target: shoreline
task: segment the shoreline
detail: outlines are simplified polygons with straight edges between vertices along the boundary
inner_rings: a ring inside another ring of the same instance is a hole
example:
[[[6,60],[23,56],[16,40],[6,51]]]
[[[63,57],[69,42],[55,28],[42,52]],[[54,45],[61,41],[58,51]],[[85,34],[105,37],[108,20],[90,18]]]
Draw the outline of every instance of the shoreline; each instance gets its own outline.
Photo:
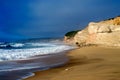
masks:
[[[70,61],[66,64],[65,65],[54,68],[48,70],[40,71],[35,72],[35,75],[24,80],[55,80],[118,80],[120,79],[119,74],[120,76],[120,69],[119,71],[120,63],[120,48],[104,47],[96,47],[92,46],[94,47],[86,47],[78,49],[73,50],[68,52],[68,55],[70,59]]]
[[[2,62],[0,65],[4,66],[8,66],[6,67],[5,68],[7,68],[3,70],[1,68],[3,68],[5,67],[2,67],[0,68],[1,69],[0,72],[1,70],[0,79],[4,80],[8,80],[8,79],[12,80],[16,80],[18,79],[22,80],[31,76],[33,76],[34,73],[33,72],[45,70],[52,68],[57,67],[60,65],[62,65],[66,63],[67,61],[68,63],[68,58],[65,52],[61,52],[61,53],[52,54],[39,56],[35,56],[35,57],[30,59],[24,60],[10,61]],[[9,67],[9,65],[12,65],[12,67]]]

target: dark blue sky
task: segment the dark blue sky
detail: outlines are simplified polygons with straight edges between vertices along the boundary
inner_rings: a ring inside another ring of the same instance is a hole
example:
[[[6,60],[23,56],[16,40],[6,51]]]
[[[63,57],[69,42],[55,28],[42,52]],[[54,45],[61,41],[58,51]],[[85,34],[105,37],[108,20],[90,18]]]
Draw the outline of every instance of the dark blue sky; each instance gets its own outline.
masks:
[[[98,21],[113,17],[120,15],[120,0],[0,0],[0,41],[4,41],[3,40],[7,41],[21,39],[33,38],[50,37],[62,37],[68,31],[80,29],[84,28],[89,22],[94,21]]]

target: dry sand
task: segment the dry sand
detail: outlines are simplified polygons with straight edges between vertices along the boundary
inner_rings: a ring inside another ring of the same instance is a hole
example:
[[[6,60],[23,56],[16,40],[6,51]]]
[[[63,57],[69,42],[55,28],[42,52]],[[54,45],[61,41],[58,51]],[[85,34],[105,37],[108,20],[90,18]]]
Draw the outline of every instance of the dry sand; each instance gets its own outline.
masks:
[[[27,79],[24,80],[120,80],[120,48],[111,48],[95,47],[84,47],[86,48],[82,48],[74,50],[69,52],[68,56],[70,57],[70,61],[65,65],[57,68],[50,69],[48,70],[35,72],[35,76],[31,77]]]

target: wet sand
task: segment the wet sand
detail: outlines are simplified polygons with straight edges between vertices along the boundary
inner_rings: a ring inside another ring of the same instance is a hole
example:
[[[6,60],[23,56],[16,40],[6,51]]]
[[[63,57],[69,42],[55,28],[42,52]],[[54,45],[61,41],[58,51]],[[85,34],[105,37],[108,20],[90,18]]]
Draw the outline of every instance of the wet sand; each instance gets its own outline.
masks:
[[[68,57],[65,52],[63,52],[61,53],[51,54],[47,55],[35,56],[27,59],[19,60],[4,61],[0,62],[0,80],[17,80],[21,79],[20,80],[29,77],[27,76],[32,76],[33,74],[31,73],[39,70],[46,70],[50,68],[56,67],[60,65],[62,65],[69,61],[68,58]]]
[[[70,51],[68,54],[68,55],[70,59],[70,60],[66,65],[59,67],[43,71],[41,71],[35,72],[35,76],[25,79],[26,80],[120,80],[120,48],[113,48],[97,47],[84,47],[86,48],[82,48]]]

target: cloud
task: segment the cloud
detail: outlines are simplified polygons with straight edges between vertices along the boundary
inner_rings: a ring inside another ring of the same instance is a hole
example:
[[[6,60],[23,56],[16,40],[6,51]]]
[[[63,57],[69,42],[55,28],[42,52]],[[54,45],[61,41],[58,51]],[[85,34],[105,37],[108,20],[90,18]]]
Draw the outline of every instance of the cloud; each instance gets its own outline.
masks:
[[[64,33],[68,32],[66,31],[81,29],[85,27],[90,21],[98,21],[102,20],[106,18],[117,16],[120,12],[119,10],[120,8],[119,3],[120,1],[116,0],[33,0],[16,0],[8,1],[10,0],[7,0],[0,2],[3,3],[0,8],[0,31],[2,31],[0,38],[3,38],[2,34],[4,34],[5,37],[9,39],[10,38],[23,38],[44,37],[49,37],[64,36]]]

